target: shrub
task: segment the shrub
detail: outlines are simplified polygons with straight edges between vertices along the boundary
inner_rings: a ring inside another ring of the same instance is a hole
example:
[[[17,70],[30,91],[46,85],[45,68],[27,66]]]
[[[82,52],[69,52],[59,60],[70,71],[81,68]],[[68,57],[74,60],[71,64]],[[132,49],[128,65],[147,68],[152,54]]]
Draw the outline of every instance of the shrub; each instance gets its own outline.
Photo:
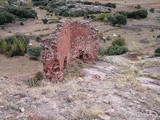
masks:
[[[94,2],[93,5],[102,5],[102,4],[98,2]]]
[[[113,46],[117,45],[120,46],[125,46],[126,45],[125,40],[124,38],[119,38],[115,39],[112,43]]]
[[[45,4],[45,0],[32,0],[33,4],[33,5],[37,6],[40,5],[44,5]]]
[[[28,56],[29,54],[30,59],[37,60],[39,60],[40,53],[41,51],[40,47],[29,47],[27,50]]]
[[[7,44],[6,44],[5,40],[1,39],[3,40],[0,40],[0,53],[4,53],[6,48],[7,48]]]
[[[160,38],[160,35],[157,35],[157,38]]]
[[[137,9],[141,9],[141,5],[139,4],[136,4],[138,5],[134,7]]]
[[[40,42],[41,41],[41,37],[38,35],[30,35],[32,36],[28,36],[29,38],[36,41],[36,42]]]
[[[76,10],[76,11],[69,13],[69,16],[73,17],[77,17],[84,16],[88,14],[88,12],[84,10]]]
[[[107,55],[120,55],[125,53],[129,51],[128,50],[125,46],[121,46],[115,45],[113,47],[113,45],[109,47],[106,52]]]
[[[109,17],[108,18],[108,22],[110,22],[113,26],[118,25],[126,25],[127,23],[127,17],[123,15],[117,14],[116,15]]]
[[[1,27],[1,29],[4,29],[5,28],[3,24]]]
[[[5,38],[2,42],[1,40],[0,46],[1,50],[0,48],[1,53],[2,53],[10,57],[15,56],[24,55],[26,52],[28,41],[29,41],[25,36],[21,35],[14,35],[16,36],[12,36]]]
[[[116,8],[116,4],[114,3],[107,3],[105,4],[104,5],[104,6],[112,8]]]
[[[7,21],[5,16],[1,13],[0,14],[0,25],[2,25],[6,23],[6,21]]]
[[[160,57],[160,47],[156,49],[154,53],[155,53],[155,56]]]
[[[19,17],[20,18],[36,18],[37,16],[37,12],[36,14],[35,10],[30,9],[22,7],[18,7],[12,6],[5,9],[10,13]]]
[[[58,14],[60,16],[65,16],[65,17],[69,16],[68,10],[64,9],[60,9],[59,11],[54,14]]]
[[[15,56],[24,55],[26,50],[25,48],[25,44],[20,40],[15,38],[16,39],[14,39],[12,44],[9,44],[5,43],[5,45],[6,45],[4,49],[6,49],[4,51],[6,55],[10,57]]]
[[[6,37],[5,40],[7,44],[13,44],[14,40],[14,39],[18,39],[24,43],[27,49],[28,42],[29,44],[29,40],[25,35],[21,34],[17,34],[19,33],[16,34],[12,36]]]
[[[100,47],[99,50],[99,55],[103,55],[102,56],[106,55],[106,49],[102,47]]]
[[[6,23],[13,23],[11,22],[15,21],[15,19],[14,15],[11,14],[7,12],[3,12],[2,14],[4,15],[6,19]]]
[[[49,19],[42,19],[43,24],[47,24],[48,20]]]
[[[22,22],[20,22],[20,25],[24,25],[24,23]]]
[[[36,73],[35,78],[38,80],[43,80],[44,78],[44,77],[43,73],[39,71],[39,72]]]
[[[147,10],[145,10],[141,9],[143,10],[132,11],[134,12],[129,12],[127,15],[128,18],[141,19],[142,19],[146,18],[148,14]]]
[[[151,8],[149,11],[152,13],[156,12],[155,11],[155,8]]]
[[[69,5],[68,8],[75,8],[76,6],[72,4],[73,5]]]
[[[40,85],[40,83],[38,83],[44,79],[44,76],[42,72],[37,72],[35,75],[35,76],[28,80],[29,86],[31,87],[35,87]]]
[[[96,20],[100,21],[104,21],[106,16],[106,14],[105,13],[101,13],[96,16]]]

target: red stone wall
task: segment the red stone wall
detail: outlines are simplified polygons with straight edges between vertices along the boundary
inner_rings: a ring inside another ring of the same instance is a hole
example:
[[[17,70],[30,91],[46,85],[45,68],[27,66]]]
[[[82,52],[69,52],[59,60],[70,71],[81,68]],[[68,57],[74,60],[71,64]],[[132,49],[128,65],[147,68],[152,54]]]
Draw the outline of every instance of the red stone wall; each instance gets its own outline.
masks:
[[[96,61],[97,59],[99,47],[99,38],[98,33],[95,29],[91,28],[86,24],[85,23],[73,22],[67,22],[60,24],[57,28],[50,36],[50,37],[43,41],[42,46],[42,52],[41,54],[42,60],[44,67],[44,71],[49,79],[55,81],[61,81],[63,78],[63,69],[65,65],[65,64],[69,64],[72,61],[77,58],[79,58],[85,61]]]

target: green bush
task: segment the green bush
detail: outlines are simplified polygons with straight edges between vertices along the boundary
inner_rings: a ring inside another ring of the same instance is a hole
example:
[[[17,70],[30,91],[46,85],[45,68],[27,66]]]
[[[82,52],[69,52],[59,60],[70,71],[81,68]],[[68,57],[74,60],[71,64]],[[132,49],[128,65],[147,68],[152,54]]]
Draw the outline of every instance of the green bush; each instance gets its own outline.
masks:
[[[154,53],[155,53],[155,56],[160,57],[160,47],[156,49]]]
[[[27,45],[29,41],[25,36],[21,35],[14,35],[16,36],[11,36],[6,38],[3,40],[1,40],[0,45],[0,52],[10,57],[14,56],[18,56],[23,55],[26,53]]]
[[[139,10],[131,12],[128,13],[127,16],[129,18],[139,19],[143,19],[147,17],[148,15],[148,14],[147,10],[140,9],[142,10]]]
[[[40,47],[29,47],[27,50],[28,56],[29,54],[30,59],[37,60],[39,60],[40,53],[41,51]]]
[[[5,43],[4,41],[2,48],[3,46],[4,51],[3,51],[6,55],[10,57],[15,56],[24,55],[26,50],[25,48],[25,44],[20,40],[15,38],[16,39],[14,39],[12,44],[7,44],[6,40]]]
[[[105,4],[104,5],[104,6],[112,8],[116,8],[116,4],[114,3],[107,3]]]
[[[4,15],[6,19],[6,23],[13,23],[11,22],[15,21],[15,16],[10,13],[6,12],[1,13]]]
[[[84,16],[88,14],[88,12],[84,10],[76,10],[76,11],[69,13],[69,16],[74,17],[79,17]]]
[[[48,20],[49,19],[42,19],[43,24],[47,24]]]
[[[100,47],[99,50],[99,55],[103,56],[106,55],[106,49],[102,47]]]
[[[156,12],[155,11],[155,8],[151,8],[149,11],[152,13]]]
[[[0,14],[0,25],[2,25],[6,23],[6,21],[7,21],[5,16],[1,13]]]
[[[49,1],[46,0],[32,0],[34,6],[45,5],[47,4],[45,3]]]
[[[116,14],[116,15],[109,17],[108,18],[108,22],[109,22],[114,26],[118,25],[118,26],[122,25],[126,25],[127,23],[127,17],[123,15],[119,14]]]
[[[4,53],[7,47],[7,45],[5,41],[6,40],[1,39],[0,42],[0,53]]]
[[[125,46],[121,46],[115,45],[113,47],[113,45],[109,47],[106,52],[107,55],[120,55],[125,53],[129,51],[128,50]]]
[[[13,44],[15,38],[16,39],[17,39],[21,41],[25,44],[26,47],[26,49],[29,42],[29,40],[25,35],[21,34],[17,34],[19,33],[16,34],[12,36],[6,37],[5,40],[7,44]]]
[[[101,13],[96,16],[96,20],[100,21],[104,21],[106,16],[106,14],[105,13]]]
[[[37,13],[35,12],[36,11],[28,8],[22,7],[9,6],[11,7],[6,8],[6,12],[7,11],[12,14],[18,16],[20,18],[36,18],[37,17]]]
[[[113,46],[117,45],[120,46],[125,46],[126,45],[125,40],[124,38],[119,38],[115,39],[112,43]]]

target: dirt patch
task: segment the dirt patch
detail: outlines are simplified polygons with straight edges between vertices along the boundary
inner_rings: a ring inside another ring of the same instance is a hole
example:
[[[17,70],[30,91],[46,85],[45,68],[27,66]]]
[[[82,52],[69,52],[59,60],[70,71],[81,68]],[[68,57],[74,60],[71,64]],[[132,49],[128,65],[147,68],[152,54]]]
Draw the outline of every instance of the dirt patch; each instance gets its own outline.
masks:
[[[33,76],[36,72],[44,70],[43,69],[43,67],[41,63],[42,62],[30,60],[29,58],[25,56],[21,56],[10,58],[7,57],[3,55],[0,55],[0,76],[4,76],[9,78],[10,79],[24,80],[25,78],[25,80]]]

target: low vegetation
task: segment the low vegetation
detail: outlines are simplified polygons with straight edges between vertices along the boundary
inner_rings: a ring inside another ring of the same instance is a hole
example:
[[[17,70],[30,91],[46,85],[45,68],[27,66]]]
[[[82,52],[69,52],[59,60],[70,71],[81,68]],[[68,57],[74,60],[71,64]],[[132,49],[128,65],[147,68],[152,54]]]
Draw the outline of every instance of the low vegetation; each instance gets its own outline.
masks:
[[[39,72],[36,73],[35,76],[28,80],[28,83],[30,87],[36,87],[40,85],[40,80],[41,82],[44,78],[44,77],[43,73],[39,71]]]
[[[123,46],[115,45],[110,45],[112,46],[108,47],[106,54],[109,55],[120,55],[125,53],[129,51],[128,50],[127,47]]]
[[[96,16],[96,20],[100,21],[104,21],[106,17],[106,14],[105,13],[101,13]]]
[[[2,25],[6,23],[10,23],[14,22],[16,18],[34,18],[34,20],[37,16],[37,13],[33,10],[30,8],[21,7],[20,5],[20,7],[12,6],[7,6],[3,8],[0,8],[0,25]]]
[[[125,53],[128,52],[128,48],[124,45],[126,45],[125,40],[124,38],[119,38],[115,39],[112,43],[113,44],[106,49],[101,47],[100,47],[99,51],[99,55],[103,55],[101,56],[108,55],[120,55]]]
[[[155,52],[155,56],[160,57],[160,47],[156,49]]]
[[[149,11],[152,13],[156,12],[155,11],[155,8],[151,8]]]
[[[119,14],[124,15],[128,18],[137,19],[143,19],[147,17],[148,15],[148,14],[147,10],[142,9],[138,9],[140,10],[130,12],[122,11],[118,12]]]
[[[115,14],[115,15],[108,17],[108,22],[112,24],[113,26],[117,26],[126,25],[127,23],[127,17],[123,15],[119,14]]]
[[[124,38],[119,38],[115,39],[112,43],[113,46],[117,45],[120,46],[125,46],[126,45],[125,40]]]
[[[23,35],[19,34],[16,34],[16,35],[8,37],[2,40],[0,40],[0,51],[1,53],[6,55],[10,57],[17,56],[22,56],[26,53],[27,47],[27,46],[29,42],[28,38]]]
[[[42,19],[43,24],[47,24],[48,20],[49,19]]]
[[[42,9],[44,9],[48,11],[50,13],[54,13],[56,15],[63,16],[68,17],[66,16],[74,17],[78,17],[87,15],[92,14],[100,13],[103,12],[99,9],[91,10],[87,8],[78,8],[77,10],[76,6],[77,8],[76,4],[81,4],[81,6],[90,5],[97,6],[101,6],[106,7],[106,9],[112,8],[116,8],[116,4],[114,3],[106,3],[104,4],[97,2],[80,1],[68,1],[67,3],[67,7],[65,1],[51,0],[33,0],[33,4],[36,6],[38,6]],[[108,6],[109,8],[107,8]]]
[[[41,48],[39,47],[28,47],[27,52],[28,55],[30,59],[37,60],[39,60],[40,52],[41,52]]]

